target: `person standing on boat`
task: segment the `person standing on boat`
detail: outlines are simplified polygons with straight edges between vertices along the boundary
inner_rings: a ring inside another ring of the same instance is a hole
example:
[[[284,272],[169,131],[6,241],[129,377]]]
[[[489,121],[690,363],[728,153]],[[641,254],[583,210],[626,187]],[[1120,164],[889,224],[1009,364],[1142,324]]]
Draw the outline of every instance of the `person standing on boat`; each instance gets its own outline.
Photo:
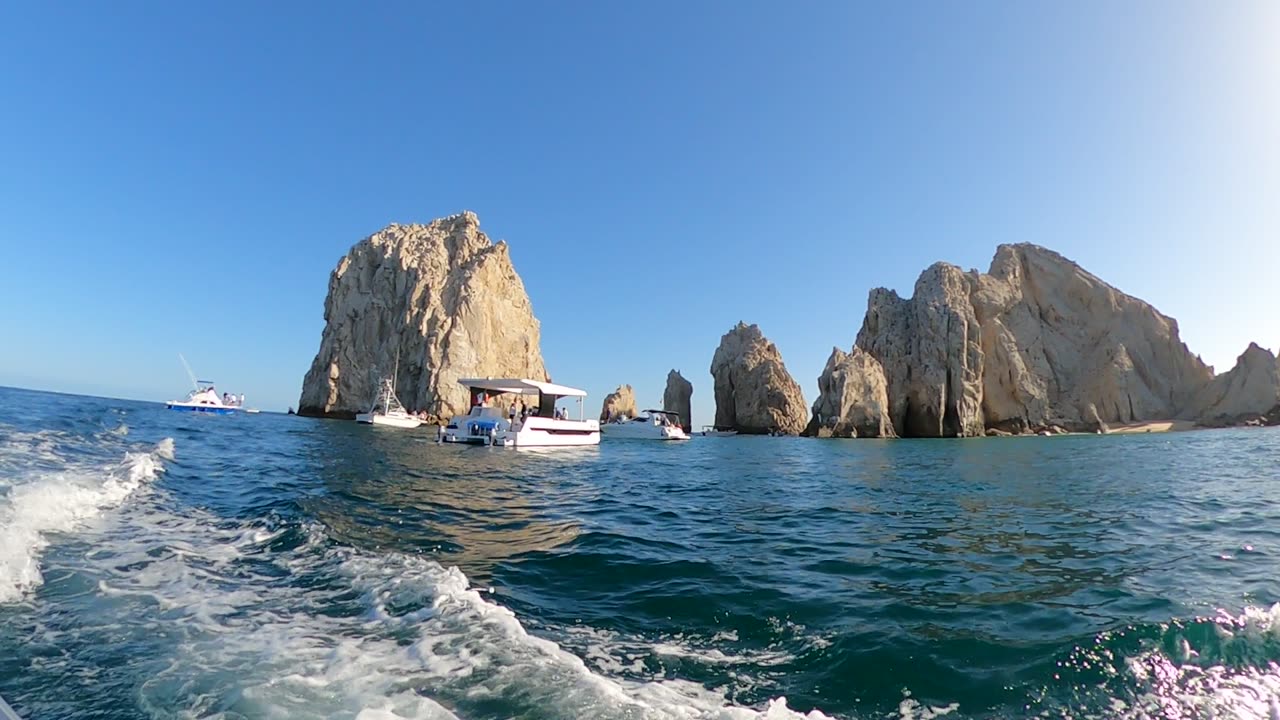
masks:
[[[514,424],[517,413],[517,402],[513,399],[510,404],[509,409],[509,422]]]

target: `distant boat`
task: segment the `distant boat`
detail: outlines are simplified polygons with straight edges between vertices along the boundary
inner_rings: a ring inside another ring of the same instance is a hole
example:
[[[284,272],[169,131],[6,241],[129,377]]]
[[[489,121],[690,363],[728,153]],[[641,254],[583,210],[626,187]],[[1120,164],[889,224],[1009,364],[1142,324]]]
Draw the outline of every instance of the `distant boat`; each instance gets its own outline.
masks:
[[[697,435],[705,437],[730,437],[735,436],[739,433],[735,430],[729,429],[721,429],[708,425],[702,427],[702,429]]]
[[[211,381],[198,381],[197,388],[189,393],[186,399],[181,401],[173,400],[166,402],[166,407],[171,410],[197,412],[212,414],[228,415],[243,411],[241,406],[224,403],[222,398],[216,391]]]
[[[289,415],[296,415],[295,409],[290,406],[287,411],[288,416]]]
[[[601,430],[605,438],[615,439],[688,440],[689,436],[680,425],[680,418],[678,414],[661,410],[647,409],[640,416],[633,418],[623,418],[602,425]]]
[[[257,409],[248,409],[243,406],[243,395],[238,397],[230,394],[219,395],[214,386],[214,382],[210,380],[198,380],[180,352],[179,357],[193,385],[193,389],[184,400],[170,400],[165,403],[167,408],[172,410],[222,415],[228,415],[242,412],[257,413]]]
[[[395,377],[398,373],[398,364],[399,358],[397,354],[396,369],[392,376],[382,378],[379,393],[369,412],[357,414],[355,420],[360,423],[410,429],[419,427],[423,421],[416,416],[409,413],[400,402],[396,394]]]

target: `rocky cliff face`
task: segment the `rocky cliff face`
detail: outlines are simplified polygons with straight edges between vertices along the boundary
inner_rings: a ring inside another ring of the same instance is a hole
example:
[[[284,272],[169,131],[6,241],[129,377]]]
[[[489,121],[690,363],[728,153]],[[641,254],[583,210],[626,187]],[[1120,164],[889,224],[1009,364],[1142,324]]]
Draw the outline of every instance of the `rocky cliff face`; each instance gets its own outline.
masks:
[[[638,413],[633,389],[631,385],[621,385],[613,392],[605,397],[599,417],[600,422],[606,422],[612,419],[624,416],[632,418],[636,417]]]
[[[805,428],[807,413],[800,388],[787,371],[776,346],[765,338],[757,326],[740,323],[723,336],[713,358],[710,369],[714,379],[714,392],[716,403],[716,428],[733,428],[744,434],[765,434],[772,431],[792,435],[798,434]]]
[[[1104,424],[1176,417],[1212,379],[1212,372],[1180,340],[1176,323],[1144,302],[1120,292],[1057,253],[1031,244],[1000,245],[987,275],[938,262],[921,275],[909,300],[883,288],[870,292],[867,313],[854,345],[879,363],[885,378],[889,429],[899,435],[917,437],[976,436],[990,428],[1016,432],[1056,426],[1090,431]],[[843,371],[843,382],[836,379],[842,360],[834,356],[819,405],[827,413],[841,412],[838,424],[871,423],[866,410],[879,404],[877,370],[863,359]],[[850,391],[848,376],[856,380]]]
[[[982,327],[988,369],[984,376],[984,398],[987,424],[1011,429],[1056,424],[1073,429],[1091,429],[1097,421],[1108,423],[1173,418],[1212,377],[1212,371],[1181,342],[1176,321],[1144,302],[1120,292],[1057,253],[1032,245],[1001,246],[996,255],[989,276],[977,276],[978,289],[974,294],[974,306]]]
[[[672,369],[668,375],[663,397],[663,409],[669,412],[677,413],[680,418],[681,425],[687,432],[691,430],[691,396],[693,392],[693,385],[676,370]]]
[[[1280,361],[1269,351],[1253,343],[1240,355],[1235,368],[1216,377],[1195,396],[1183,416],[1209,426],[1221,426],[1248,423],[1274,424],[1280,420]]]
[[[494,244],[480,229],[476,214],[466,212],[423,225],[391,225],[356,244],[331,273],[325,305],[325,324],[319,350],[303,382],[298,414],[346,417],[367,409],[374,398],[380,375],[391,375],[399,355],[398,396],[410,411],[424,410],[439,420],[467,410],[467,390],[456,383],[465,376],[548,378],[540,352],[540,328],[523,284],[513,268],[505,242]]]
[[[875,358],[860,348],[854,347],[849,354],[835,347],[819,380],[819,396],[813,405],[811,419],[804,433],[808,436],[835,437],[895,437],[895,432],[889,417],[889,405],[886,380],[883,368]]]

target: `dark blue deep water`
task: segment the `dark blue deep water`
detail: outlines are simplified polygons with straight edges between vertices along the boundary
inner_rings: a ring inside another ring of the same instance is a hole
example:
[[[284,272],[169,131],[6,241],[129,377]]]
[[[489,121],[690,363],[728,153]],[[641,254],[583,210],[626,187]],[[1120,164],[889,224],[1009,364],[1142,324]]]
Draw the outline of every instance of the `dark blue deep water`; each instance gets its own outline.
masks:
[[[388,430],[284,416],[194,417],[151,404],[0,389],[0,693],[22,717],[55,720],[149,718],[783,718],[803,716],[849,718],[1280,718],[1280,432],[1264,429],[1168,434],[921,441],[825,441],[789,438],[699,438],[680,444],[606,440],[599,448],[535,452],[435,445],[430,432]]]

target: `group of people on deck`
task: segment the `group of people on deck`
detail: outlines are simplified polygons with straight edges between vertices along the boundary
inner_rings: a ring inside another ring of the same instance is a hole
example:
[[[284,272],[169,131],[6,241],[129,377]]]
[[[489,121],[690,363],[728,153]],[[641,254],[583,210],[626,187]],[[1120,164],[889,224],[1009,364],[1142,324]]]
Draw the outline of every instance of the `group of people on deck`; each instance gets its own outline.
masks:
[[[521,401],[513,399],[509,405],[508,418],[510,423],[514,424],[517,418],[522,420],[531,416],[539,416],[540,413],[538,407],[528,406]],[[475,407],[490,407],[488,394],[482,392],[476,394],[473,401]],[[559,420],[568,420],[568,410],[564,408],[555,408],[553,418]]]
[[[244,394],[238,395],[224,392],[222,395],[222,404],[225,406],[244,406],[245,396]]]

